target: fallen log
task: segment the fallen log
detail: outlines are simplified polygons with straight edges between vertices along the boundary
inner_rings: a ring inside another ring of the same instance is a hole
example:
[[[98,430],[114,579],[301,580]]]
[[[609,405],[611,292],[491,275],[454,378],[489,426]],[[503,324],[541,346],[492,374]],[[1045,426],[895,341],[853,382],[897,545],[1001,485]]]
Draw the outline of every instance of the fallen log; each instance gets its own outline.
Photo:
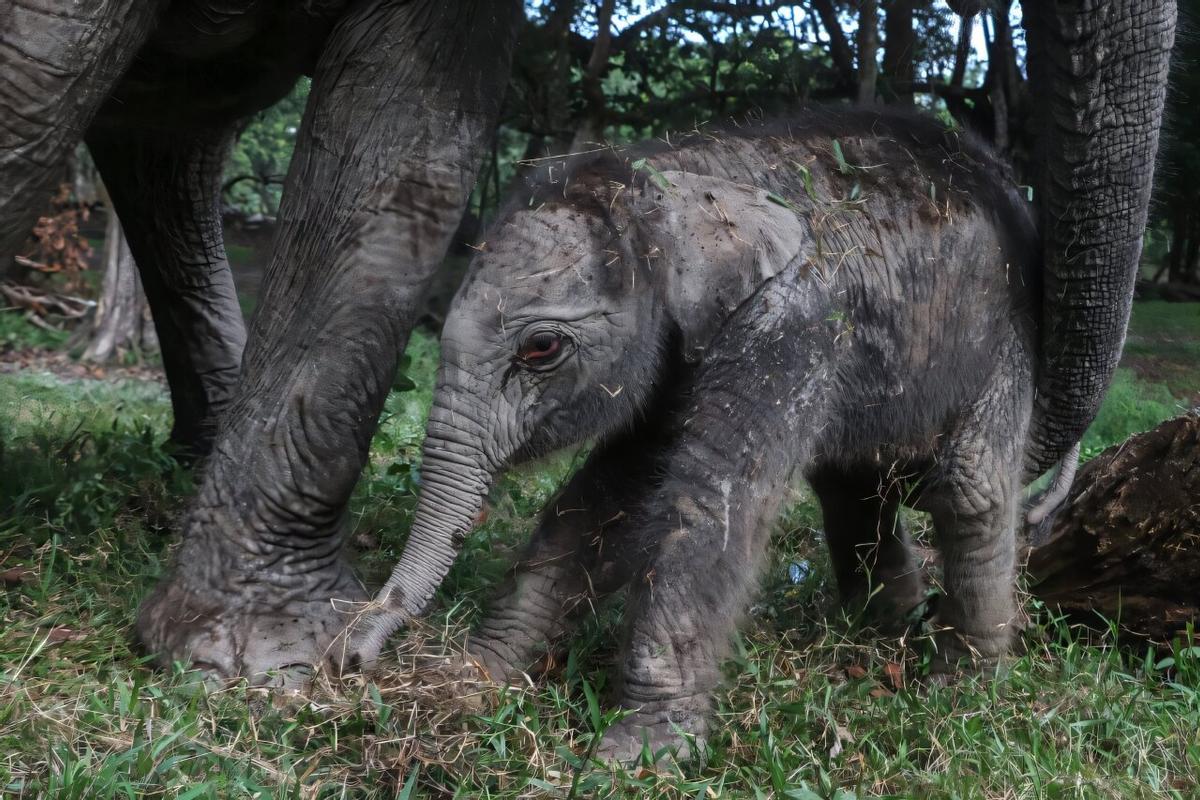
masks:
[[[1136,638],[1165,643],[1184,631],[1190,621],[1200,624],[1200,415],[1194,412],[1166,422],[1105,451],[1081,467],[1063,511],[1055,521],[1049,539],[1030,550],[1027,565],[1031,592],[1050,608],[1062,611],[1072,621],[1096,627],[1105,619],[1117,622],[1123,639]]]

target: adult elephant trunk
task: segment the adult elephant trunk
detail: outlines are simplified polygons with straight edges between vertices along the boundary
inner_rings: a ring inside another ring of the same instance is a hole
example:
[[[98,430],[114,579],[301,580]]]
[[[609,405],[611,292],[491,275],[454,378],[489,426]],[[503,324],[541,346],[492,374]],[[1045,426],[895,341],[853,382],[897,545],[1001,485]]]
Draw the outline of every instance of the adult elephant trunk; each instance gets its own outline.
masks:
[[[1044,275],[1042,352],[1028,468],[1036,474],[1046,470],[1078,441],[1095,416],[1122,351],[1149,204],[1176,19],[1175,0],[1023,0],[1031,89],[1038,94],[1041,175],[1036,186],[1044,234]]]
[[[490,442],[492,437],[479,423],[481,416],[462,412],[455,406],[456,398],[474,396],[448,389],[444,380],[440,382],[429,418],[423,451],[421,492],[413,524],[401,558],[355,632],[355,653],[364,668],[375,659],[389,636],[423,611],[454,562],[462,543],[479,519],[489,486],[498,467]]]

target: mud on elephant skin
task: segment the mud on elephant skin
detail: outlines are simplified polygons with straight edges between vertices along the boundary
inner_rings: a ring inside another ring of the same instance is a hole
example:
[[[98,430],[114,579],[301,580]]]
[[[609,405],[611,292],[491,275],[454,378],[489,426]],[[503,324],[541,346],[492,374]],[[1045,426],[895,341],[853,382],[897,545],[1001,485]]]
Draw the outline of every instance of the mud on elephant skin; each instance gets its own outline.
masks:
[[[319,610],[350,589],[340,557],[345,509],[421,296],[460,216],[498,112],[522,5],[515,0],[268,2],[87,0],[69,6],[33,0],[12,5],[0,35],[0,113],[13,124],[0,127],[0,250],[6,254],[31,221],[24,205],[86,130],[106,178],[126,185],[113,193],[151,300],[179,417],[177,435],[212,451],[183,527],[185,545],[175,570],[142,608],[139,631],[163,663],[193,657],[230,676],[273,666],[322,657],[332,620],[292,613],[296,603]],[[618,364],[629,384],[583,369],[572,388],[555,377],[609,346],[596,320],[565,318],[505,345],[500,388],[435,411],[430,427],[427,511],[394,579],[355,638],[356,656],[369,662],[393,627],[421,609],[449,564],[490,476],[504,464],[585,434],[605,442],[563,495],[589,510],[544,523],[533,545],[554,558],[531,561],[478,639],[498,668],[519,665],[530,643],[560,635],[564,622],[526,613],[526,594],[551,607],[577,596],[580,570],[589,566],[597,589],[617,585],[641,566],[645,546],[592,548],[577,531],[602,529],[611,544],[633,530],[668,575],[685,520],[730,552],[739,531],[758,530],[746,492],[770,493],[788,463],[821,463],[820,439],[804,425],[837,412],[822,384],[850,378],[846,349],[875,347],[873,365],[895,363],[902,332],[849,316],[853,331],[821,315],[828,306],[866,301],[890,270],[921,269],[855,243],[886,239],[904,254],[903,227],[937,226],[929,189],[960,168],[942,161],[925,165],[896,208],[875,209],[879,229],[836,228],[803,245],[806,190],[776,171],[755,175],[736,164],[683,166],[651,153],[654,170],[684,172],[695,202],[659,227],[606,217],[608,207],[551,187],[546,219],[527,223],[531,251],[554,235],[614,262],[593,277],[609,291],[627,276],[632,306],[606,317],[615,330],[650,312],[657,327],[637,332],[635,356]],[[1176,12],[1170,0],[1113,0],[1102,3],[1025,3],[1032,91],[1041,92],[1039,205],[1046,300],[1033,299],[1031,333],[997,337],[983,362],[1029,366],[1029,337],[1040,347],[1034,413],[1025,414],[1020,397],[985,398],[960,420],[965,432],[1012,412],[999,442],[964,435],[947,470],[984,470],[1007,459],[1023,423],[1032,425],[1024,473],[1039,472],[1072,447],[1094,413],[1121,348],[1149,195]],[[239,118],[268,103],[308,69],[314,82],[280,210],[280,233],[241,360],[241,328],[215,217],[215,171]],[[674,593],[660,579],[638,591],[623,681],[626,700],[642,695],[648,728],[677,713],[702,720],[707,694],[655,706],[656,630]],[[841,296],[766,249],[761,264],[746,254],[748,238],[706,179],[742,184],[734,198],[775,185],[765,214],[784,226],[761,234],[763,248],[815,248],[825,268],[835,252],[845,257],[824,283],[862,277]],[[1010,505],[1003,475],[962,485],[944,482],[941,503],[991,519]],[[670,257],[687,271],[730,258],[751,271],[721,278],[716,297],[670,288]],[[844,176],[812,146],[822,203],[847,197]],[[822,503],[836,509],[877,481],[858,466]],[[706,462],[710,450],[754,479],[725,485],[689,462]],[[677,664],[715,664],[719,642],[683,639]],[[886,485],[877,505],[844,512],[847,532],[892,514]],[[654,209],[656,182],[622,164],[614,175]],[[762,419],[730,425],[724,408],[774,396]],[[722,243],[651,238],[674,225],[704,227]],[[613,195],[612,170],[593,188],[616,214],[647,211]],[[987,192],[979,196],[972,230],[1021,238],[990,219]],[[649,311],[635,302],[654,277],[676,306]],[[900,302],[919,322],[950,306],[933,281],[927,309]],[[671,677],[675,696],[712,680],[709,667]],[[877,555],[903,586],[902,536]],[[732,619],[740,605],[734,592],[697,596],[697,608],[715,604]],[[536,281],[564,276],[521,255],[514,263]],[[171,102],[186,125],[163,132],[158,101]],[[545,417],[542,428],[511,422],[483,429],[500,397],[499,419]],[[975,391],[948,368],[947,397]],[[574,255],[547,251],[546,258],[575,276]],[[471,364],[450,364],[446,381],[470,378]],[[764,439],[754,463],[739,460],[754,436]],[[658,467],[627,454],[639,444],[657,455]],[[613,238],[610,222],[648,237]],[[621,518],[599,512],[626,506],[645,509]],[[776,435],[799,415],[794,442]],[[724,427],[730,439],[713,442],[700,433]],[[919,428],[932,412],[923,407],[905,425]],[[777,384],[781,373],[802,376],[789,390]],[[733,313],[763,303],[761,319]],[[961,178],[996,183],[967,166]],[[962,372],[977,379],[980,363],[967,359]],[[771,347],[737,351],[760,339]]]
[[[549,505],[526,553],[469,645],[494,680],[515,679],[572,626],[583,597],[631,586],[614,700],[633,712],[605,736],[602,756],[635,759],[644,746],[687,749],[690,734],[703,739],[721,658],[752,591],[769,530],[793,471],[808,476],[820,500],[842,598],[894,619],[915,606],[924,594],[897,512],[902,501],[932,514],[945,564],[938,665],[943,672],[992,664],[1004,655],[1019,619],[1013,593],[1020,487],[1071,449],[1050,449],[1029,434],[1044,429],[1033,380],[1044,371],[1041,280],[1042,248],[1034,211],[995,156],[968,136],[927,119],[890,113],[810,110],[796,118],[561,164],[502,214],[454,301],[442,337],[442,358],[424,452],[422,493],[408,545],[373,610],[356,621],[348,640],[353,663],[370,666],[390,633],[423,609],[457,553],[498,470],[575,442],[598,440],[592,456]]]

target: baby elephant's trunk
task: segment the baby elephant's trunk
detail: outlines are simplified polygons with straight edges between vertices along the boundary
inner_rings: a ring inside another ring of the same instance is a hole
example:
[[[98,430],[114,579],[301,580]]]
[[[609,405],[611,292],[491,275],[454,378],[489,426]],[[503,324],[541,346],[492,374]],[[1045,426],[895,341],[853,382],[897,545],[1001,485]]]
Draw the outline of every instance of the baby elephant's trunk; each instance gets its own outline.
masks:
[[[482,429],[438,402],[431,411],[423,453],[421,493],[413,525],[402,555],[386,584],[380,591],[358,634],[358,651],[365,661],[373,661],[390,635],[423,611],[452,565],[463,541],[480,515],[493,472]],[[439,390],[438,401],[445,395]]]

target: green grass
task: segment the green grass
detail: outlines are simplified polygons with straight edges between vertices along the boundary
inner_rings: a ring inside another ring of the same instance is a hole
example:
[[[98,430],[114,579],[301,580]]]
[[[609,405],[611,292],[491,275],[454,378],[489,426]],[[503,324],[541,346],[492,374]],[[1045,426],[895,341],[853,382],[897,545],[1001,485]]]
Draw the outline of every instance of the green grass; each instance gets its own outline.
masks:
[[[1098,416],[1083,439],[1082,458],[1089,458],[1137,433],[1142,432],[1200,403],[1200,303],[1172,303],[1153,301],[1135,303],[1121,366],[1117,371]]]
[[[306,698],[278,698],[239,686],[207,692],[185,674],[149,670],[130,641],[132,614],[169,556],[167,529],[191,488],[160,445],[170,422],[163,388],[153,383],[66,382],[48,375],[0,375],[0,572],[0,793],[21,797],[296,797],[537,797],[956,798],[1187,798],[1200,796],[1200,650],[1183,648],[1172,658],[1118,651],[1108,638],[1072,630],[1031,601],[1025,651],[1000,673],[950,688],[920,688],[921,643],[871,638],[831,611],[833,590],[813,502],[799,488],[777,527],[764,584],[730,661],[710,753],[702,762],[616,772],[581,758],[614,717],[603,701],[619,636],[618,608],[603,605],[583,626],[537,686],[499,693],[450,680],[431,667],[415,668],[412,651],[460,639],[577,453],[504,477],[492,493],[493,514],[468,542],[430,618],[413,636],[398,666],[364,685],[318,686]],[[348,527],[365,575],[379,581],[397,556],[413,512],[421,438],[437,344],[418,334],[406,370],[419,388],[390,395],[367,470],[355,493]],[[1131,343],[1148,347],[1120,373],[1090,440],[1098,446],[1173,413],[1177,384],[1146,382],[1135,360],[1188,349],[1200,338],[1174,315],[1137,311]],[[808,577],[794,585],[787,575],[791,564],[802,565]]]
[[[1125,367],[1118,369],[1110,386],[1103,405],[1096,419],[1085,435],[1082,444],[1083,458],[1094,456],[1108,447],[1123,441],[1134,434],[1149,430],[1165,420],[1178,415],[1187,408],[1181,399],[1175,396],[1165,384],[1146,382],[1138,379],[1132,369]]]
[[[1200,402],[1200,307],[1200,303],[1171,303],[1160,301],[1135,303],[1126,345],[1124,362],[1132,368],[1144,382],[1163,384],[1174,395]]]
[[[251,262],[257,255],[255,249],[248,245],[227,242],[225,246],[227,257],[230,263],[236,267]]]
[[[29,347],[50,348],[62,347],[70,336],[68,332],[38,327],[27,321],[23,309],[0,308],[0,354],[4,351]]]

